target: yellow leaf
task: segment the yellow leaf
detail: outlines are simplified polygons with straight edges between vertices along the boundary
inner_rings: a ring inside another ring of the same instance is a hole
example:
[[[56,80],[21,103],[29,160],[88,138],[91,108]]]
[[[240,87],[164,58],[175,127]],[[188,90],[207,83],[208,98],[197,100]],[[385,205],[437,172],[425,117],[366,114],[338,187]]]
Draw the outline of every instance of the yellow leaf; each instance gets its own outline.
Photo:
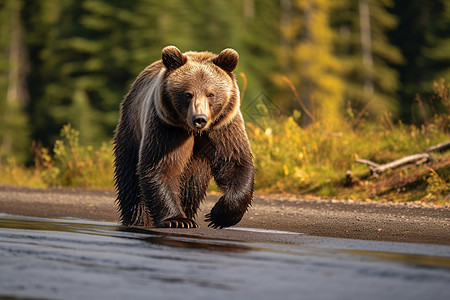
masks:
[[[288,176],[289,175],[289,171],[287,165],[283,165],[284,172],[285,176]]]

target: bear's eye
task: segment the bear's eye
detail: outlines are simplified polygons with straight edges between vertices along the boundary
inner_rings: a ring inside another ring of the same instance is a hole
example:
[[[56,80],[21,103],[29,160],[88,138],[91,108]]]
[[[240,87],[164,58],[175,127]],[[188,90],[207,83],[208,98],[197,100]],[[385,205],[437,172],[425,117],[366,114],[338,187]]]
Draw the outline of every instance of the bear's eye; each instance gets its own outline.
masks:
[[[187,93],[186,91],[185,96],[187,99],[192,99],[193,98],[193,94],[188,92]]]
[[[216,96],[212,93],[210,93],[206,96],[210,99],[212,99]]]

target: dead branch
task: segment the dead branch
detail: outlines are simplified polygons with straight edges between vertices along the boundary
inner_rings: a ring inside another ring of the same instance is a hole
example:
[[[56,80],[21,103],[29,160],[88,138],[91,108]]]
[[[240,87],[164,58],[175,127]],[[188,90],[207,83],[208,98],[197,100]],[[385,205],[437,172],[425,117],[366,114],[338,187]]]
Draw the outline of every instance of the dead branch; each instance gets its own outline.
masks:
[[[446,142],[444,142],[427,148],[426,152],[443,152],[449,150],[450,150],[450,141]]]
[[[418,165],[432,161],[436,160],[433,155],[429,152],[442,152],[450,150],[450,142],[444,142],[439,144],[432,146],[426,149],[426,152],[412,155],[404,157],[382,165],[376,163],[369,160],[363,159],[356,159],[355,162],[368,165],[370,169],[371,175],[376,176],[386,171],[387,170],[397,168],[401,166],[414,163]]]
[[[422,163],[426,162],[431,161],[433,157],[430,153],[422,153],[420,154],[416,154],[408,156],[402,158],[380,166],[373,169],[372,168],[372,172],[375,174],[380,174],[387,170],[399,167],[407,164],[416,163],[420,161]]]
[[[375,168],[380,166],[380,165],[376,163],[369,160],[363,159],[356,159],[355,162],[368,165]]]
[[[371,161],[362,159],[357,159],[356,162],[369,165],[370,169],[372,175],[379,175],[387,170],[397,168],[404,165],[413,163],[420,164],[428,162],[433,160],[433,156],[429,153],[419,153],[421,154],[416,154],[404,157],[388,163],[381,165],[375,163]]]

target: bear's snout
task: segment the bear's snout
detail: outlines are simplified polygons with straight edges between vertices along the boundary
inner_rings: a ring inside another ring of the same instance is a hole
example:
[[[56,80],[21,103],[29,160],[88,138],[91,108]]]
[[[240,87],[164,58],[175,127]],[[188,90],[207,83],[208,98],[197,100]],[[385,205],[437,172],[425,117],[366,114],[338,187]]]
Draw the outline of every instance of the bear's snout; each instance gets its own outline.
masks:
[[[207,115],[203,114],[196,114],[192,117],[192,121],[195,127],[195,128],[200,129],[204,128],[206,125],[208,121],[208,119]]]

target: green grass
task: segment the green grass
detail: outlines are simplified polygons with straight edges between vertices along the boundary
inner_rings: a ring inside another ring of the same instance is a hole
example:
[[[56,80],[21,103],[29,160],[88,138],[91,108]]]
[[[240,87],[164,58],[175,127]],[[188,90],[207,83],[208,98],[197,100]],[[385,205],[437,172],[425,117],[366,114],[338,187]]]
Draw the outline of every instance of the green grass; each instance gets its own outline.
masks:
[[[323,196],[336,196],[341,194],[342,186],[347,169],[356,175],[365,175],[368,170],[367,166],[355,163],[355,158],[364,158],[381,164],[390,161],[409,155],[422,152],[431,145],[450,140],[450,135],[443,125],[443,119],[436,119],[433,123],[419,127],[401,124],[392,127],[381,120],[376,123],[367,123],[361,124],[356,128],[344,123],[337,129],[323,122],[317,122],[305,129],[298,126],[293,117],[289,117],[280,122],[274,122],[266,128],[259,128],[251,124],[247,124],[248,131],[252,144],[257,172],[256,189],[265,192],[313,193]],[[449,180],[449,176],[442,180]]]
[[[113,189],[113,166],[112,145],[109,143],[104,143],[97,149],[91,146],[82,146],[79,142],[79,132],[72,128],[71,125],[65,125],[61,131],[61,139],[57,140],[52,149],[41,147],[33,147],[35,152],[34,167],[28,168],[17,164],[14,159],[10,158],[1,168],[0,175],[0,182],[7,184],[12,184],[22,186],[49,187],[74,187],[104,189]]]

